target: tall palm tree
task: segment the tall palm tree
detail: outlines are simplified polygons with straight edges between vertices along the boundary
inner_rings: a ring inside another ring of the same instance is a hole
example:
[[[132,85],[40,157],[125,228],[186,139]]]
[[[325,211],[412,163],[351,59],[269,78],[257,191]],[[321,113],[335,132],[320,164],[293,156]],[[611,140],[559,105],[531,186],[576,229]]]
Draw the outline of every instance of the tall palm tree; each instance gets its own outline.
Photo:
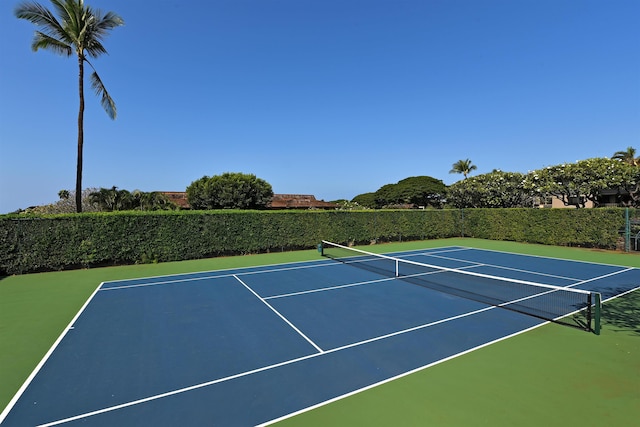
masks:
[[[477,166],[472,164],[470,158],[465,160],[460,160],[456,162],[452,165],[452,169],[448,173],[459,173],[463,174],[465,179],[467,178],[468,174],[472,171],[477,169]]]
[[[84,67],[85,61],[93,70],[91,77],[91,85],[97,95],[101,97],[101,104],[110,118],[115,120],[116,114],[116,106],[93,66],[89,61],[88,57],[95,58],[106,52],[101,40],[114,28],[124,24],[123,19],[113,12],[104,13],[84,5],[84,0],[51,0],[58,17],[45,7],[35,2],[23,2],[15,9],[15,17],[27,20],[39,27],[35,34],[31,47],[33,51],[45,49],[60,55],[69,57],[75,53],[78,62],[79,72],[78,80],[79,96],[78,130],[76,188],[75,195],[77,212],[82,212],[82,173],[84,134],[83,130],[84,112]]]
[[[632,147],[628,147],[625,151],[618,151],[613,154],[612,159],[616,159],[634,166],[640,165],[640,158],[636,158],[636,149]]]

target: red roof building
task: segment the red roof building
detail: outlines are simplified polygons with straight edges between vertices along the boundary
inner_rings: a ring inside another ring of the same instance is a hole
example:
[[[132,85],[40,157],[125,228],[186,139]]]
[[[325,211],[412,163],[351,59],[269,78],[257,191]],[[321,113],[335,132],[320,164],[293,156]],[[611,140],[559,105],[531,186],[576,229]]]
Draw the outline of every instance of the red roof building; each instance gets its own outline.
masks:
[[[270,209],[333,209],[337,208],[337,204],[322,200],[318,200],[312,195],[280,194],[274,194],[271,203],[266,207]],[[163,191],[162,193],[172,202],[183,209],[189,209],[190,207],[187,199],[186,192],[167,192]]]
[[[274,194],[271,203],[267,206],[271,209],[334,209],[338,206],[334,203],[326,202],[323,200],[318,200],[312,195],[277,194]]]
[[[182,209],[189,209],[190,207],[187,198],[186,192],[164,192],[159,192],[164,195],[173,203]]]

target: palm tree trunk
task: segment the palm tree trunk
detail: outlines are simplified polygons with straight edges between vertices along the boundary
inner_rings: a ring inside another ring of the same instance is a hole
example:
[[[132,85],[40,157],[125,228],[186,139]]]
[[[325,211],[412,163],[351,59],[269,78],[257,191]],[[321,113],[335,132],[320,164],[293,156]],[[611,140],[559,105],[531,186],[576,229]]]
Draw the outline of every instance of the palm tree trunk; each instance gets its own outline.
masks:
[[[82,213],[82,180],[83,158],[83,126],[84,104],[84,87],[83,82],[84,78],[84,59],[81,54],[78,55],[79,75],[79,102],[78,125],[77,165],[75,198],[76,204],[76,209],[77,213]]]

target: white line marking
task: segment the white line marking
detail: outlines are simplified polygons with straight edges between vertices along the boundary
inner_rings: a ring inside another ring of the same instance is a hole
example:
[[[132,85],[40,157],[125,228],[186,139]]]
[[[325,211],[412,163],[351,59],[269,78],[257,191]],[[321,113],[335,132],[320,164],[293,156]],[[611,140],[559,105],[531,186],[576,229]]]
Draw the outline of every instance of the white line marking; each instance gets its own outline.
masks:
[[[601,301],[603,304],[610,301],[615,300],[615,299],[629,294],[636,291],[640,290],[640,286],[636,287],[636,288],[629,290],[617,295],[615,295],[605,300]]]
[[[372,259],[363,259],[366,261],[374,261],[384,259],[395,262],[401,261],[402,264],[407,265],[413,265],[419,267],[425,267],[444,272],[459,272],[467,275],[491,279],[497,279],[520,284],[543,288],[560,290],[567,288],[536,282],[534,282],[518,279],[494,276],[486,274],[469,271],[471,266],[465,266],[457,268],[450,268],[423,263],[419,263],[411,260],[405,260],[398,258],[391,257],[387,255],[376,254],[355,248],[352,248],[330,242],[322,241],[328,243],[335,247],[349,250],[355,253],[362,254],[359,256],[370,256]],[[573,292],[585,294],[590,294],[590,292],[580,289],[572,289]],[[363,261],[362,257],[353,262]],[[350,263],[342,261],[346,264]],[[350,257],[344,257],[348,259]]]
[[[283,416],[258,425],[255,427],[265,427],[287,419],[329,404],[374,388],[421,371],[472,352],[499,342],[533,330],[550,323],[551,322],[544,322],[527,329],[497,339],[439,360],[415,369],[381,381],[370,385],[344,394]],[[640,286],[623,293],[602,301],[602,303],[609,302],[615,299],[631,293],[640,290]],[[628,270],[633,270],[633,267]]]
[[[173,275],[157,276],[135,279],[127,279],[105,282],[105,284],[149,279],[168,277],[166,278],[184,276],[194,274],[205,274],[205,276],[177,279],[148,283],[141,283],[121,286],[105,287],[100,291],[118,290],[130,288],[154,286],[161,285],[228,277],[250,275],[312,268],[327,267],[335,264],[323,260],[313,261],[300,261],[296,263],[276,264],[255,267],[233,268],[200,272],[196,273],[184,273]],[[472,261],[442,256],[438,256],[437,253],[442,253],[473,250],[493,252],[526,257],[533,257],[597,265],[602,265],[613,266],[615,265],[604,264],[566,259],[515,253],[486,249],[466,247],[452,247],[448,248],[436,248],[432,251],[414,250],[391,252],[391,254],[409,254],[407,257],[422,255],[427,256],[439,257],[456,261],[469,263],[474,265],[463,267],[468,268],[480,265],[486,265],[492,267],[524,272],[542,276],[555,277],[571,280],[580,280],[572,278],[552,275],[524,270],[519,270],[492,264],[482,264]],[[225,271],[241,271],[240,273],[232,273],[218,274]],[[289,267],[281,267],[293,264],[306,264],[301,266],[296,265]],[[635,268],[629,268],[626,270],[631,270]],[[250,269],[254,271],[243,271]],[[614,266],[622,268],[624,266]]]
[[[241,267],[207,271],[175,274],[137,278],[114,280],[102,283],[108,285],[112,283],[143,281],[150,279],[168,278],[203,274],[203,276],[179,279],[167,280],[149,283],[142,283],[119,286],[107,286],[99,291],[117,290],[129,288],[142,287],[202,280],[217,278],[232,277],[236,275],[240,276],[258,274],[311,268],[324,267],[335,265],[327,259],[313,260],[292,262],[283,264],[273,264],[261,266]],[[468,250],[471,248],[459,247],[452,247],[452,249],[440,248],[433,249],[442,249],[437,252],[445,252],[463,250]],[[404,253],[415,252],[416,250],[393,252],[400,254]],[[254,270],[252,271],[242,271],[244,270]],[[307,264],[305,265],[296,265],[298,264]]]
[[[139,278],[120,279],[104,282],[104,284],[133,281],[139,280],[154,279],[174,277],[199,274],[205,274],[229,271],[239,271],[253,269],[267,269],[270,267],[275,267],[284,265],[288,265],[321,263],[325,260],[308,260],[306,261],[299,261],[275,264],[268,264],[260,266],[238,267],[233,267],[221,269],[208,270],[192,272],[170,274],[164,275],[137,277]],[[230,273],[226,275],[232,275]]]
[[[242,276],[263,274],[286,271],[307,269],[310,268],[320,268],[334,266],[335,264],[326,260],[318,261],[316,264],[301,266],[276,268],[268,270],[250,271],[249,272],[237,273],[213,274],[205,276],[170,280],[147,283],[141,283],[128,285],[108,287],[100,290],[102,291],[121,290],[131,288],[155,286],[162,285],[195,281]],[[140,279],[131,279],[134,280],[144,280],[144,278]],[[117,283],[115,282],[107,282],[110,283]],[[184,276],[189,274],[183,274]]]
[[[264,427],[284,420],[309,411],[335,402],[351,396],[374,388],[407,376],[414,374],[418,372],[464,355],[488,346],[538,328],[550,322],[544,322],[529,328],[494,340],[477,346],[464,351],[433,362],[398,375],[344,394],[314,405],[258,425],[255,427]]]
[[[22,395],[57,347],[70,330],[74,329],[74,325],[77,320],[84,311],[99,290],[103,283],[100,283],[66,327],[64,328],[62,332],[53,344],[21,386],[0,415],[0,424],[1,424]]]
[[[486,266],[492,268],[518,272],[534,275],[555,278],[566,280],[577,281],[582,280],[580,279],[566,276],[562,276],[528,270],[520,269],[504,266],[492,264],[484,264],[473,261],[463,260],[455,258],[436,255],[432,255],[428,253],[418,255],[427,256],[432,256],[435,258],[445,259],[447,260],[477,264],[477,266]]]
[[[624,265],[612,264],[590,261],[584,261],[567,258],[552,257],[548,256],[505,251],[498,250],[492,249],[481,248],[467,247],[468,250],[484,251],[524,257],[538,258],[554,260],[565,261],[572,263],[587,264],[593,265],[597,265],[622,268],[627,267]],[[638,269],[633,267],[630,269]]]
[[[247,289],[257,298],[270,309],[293,329],[302,337],[314,347],[319,353],[323,353],[324,351],[292,323],[283,315],[279,312],[252,289],[243,281],[238,277],[234,275],[235,278]]]
[[[386,278],[374,280],[360,282],[319,288],[309,290],[277,295],[266,297],[263,299],[267,300],[271,299],[284,298],[288,297],[314,293],[340,289],[358,286],[373,284],[382,282],[391,281],[397,279],[394,277],[386,277]]]
[[[481,309],[447,318],[392,333],[387,334],[325,351],[321,353],[316,353],[263,367],[226,377],[159,394],[90,412],[40,425],[39,427],[49,427],[121,409],[170,396],[187,392],[239,378],[306,360],[362,345],[433,326],[494,309],[497,307],[490,306]]]

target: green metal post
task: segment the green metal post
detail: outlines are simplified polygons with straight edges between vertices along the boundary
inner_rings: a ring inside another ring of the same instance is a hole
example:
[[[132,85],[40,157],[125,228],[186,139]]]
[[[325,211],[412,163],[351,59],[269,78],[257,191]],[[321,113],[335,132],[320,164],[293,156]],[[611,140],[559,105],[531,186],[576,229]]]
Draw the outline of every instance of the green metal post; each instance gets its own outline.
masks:
[[[600,335],[601,327],[601,310],[602,306],[601,295],[600,293],[595,293],[594,296],[594,332],[596,335]]]
[[[625,210],[625,252],[630,252],[630,241],[631,229],[629,211],[629,210],[628,206]]]

